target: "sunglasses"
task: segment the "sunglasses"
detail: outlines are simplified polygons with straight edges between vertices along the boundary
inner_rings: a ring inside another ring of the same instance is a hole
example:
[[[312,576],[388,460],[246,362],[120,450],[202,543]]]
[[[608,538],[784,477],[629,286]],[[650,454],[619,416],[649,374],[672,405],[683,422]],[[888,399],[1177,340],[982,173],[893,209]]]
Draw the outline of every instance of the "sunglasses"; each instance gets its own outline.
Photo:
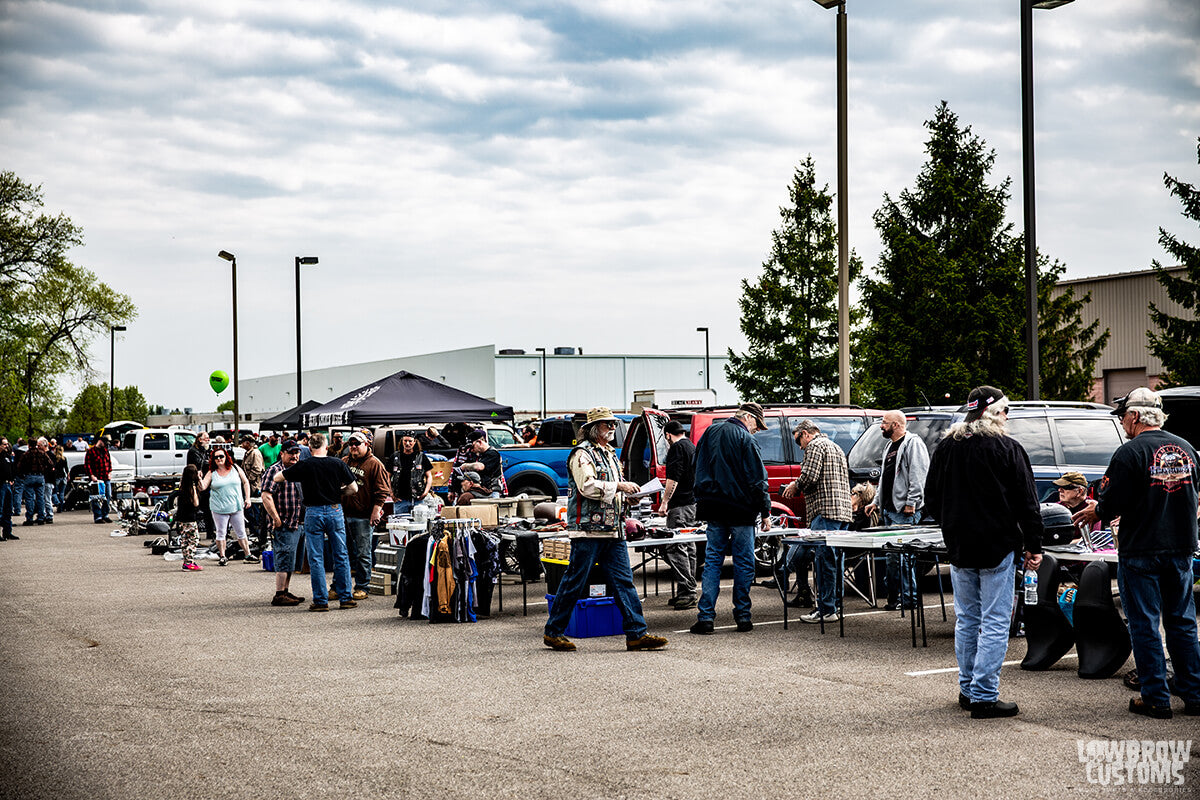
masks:
[[[225,460],[225,456],[222,454],[218,454],[213,456],[214,460]]]

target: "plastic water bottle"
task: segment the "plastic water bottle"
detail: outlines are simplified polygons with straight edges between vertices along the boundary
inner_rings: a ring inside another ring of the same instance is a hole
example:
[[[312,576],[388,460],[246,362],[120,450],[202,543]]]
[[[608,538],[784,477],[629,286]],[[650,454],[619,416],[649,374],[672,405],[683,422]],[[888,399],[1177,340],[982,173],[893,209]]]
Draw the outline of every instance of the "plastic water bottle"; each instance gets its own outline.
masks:
[[[1027,605],[1036,605],[1038,601],[1038,591],[1037,593],[1038,580],[1036,570],[1027,569],[1024,573],[1023,585],[1024,591],[1024,603]]]

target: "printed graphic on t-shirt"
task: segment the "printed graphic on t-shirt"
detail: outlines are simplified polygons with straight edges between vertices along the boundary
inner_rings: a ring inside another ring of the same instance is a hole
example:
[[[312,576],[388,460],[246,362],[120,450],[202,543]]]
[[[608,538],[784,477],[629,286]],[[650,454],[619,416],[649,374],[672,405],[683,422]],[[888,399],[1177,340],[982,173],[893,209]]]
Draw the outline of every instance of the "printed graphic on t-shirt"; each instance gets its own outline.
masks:
[[[1174,444],[1168,444],[1156,449],[1150,469],[1151,485],[1159,487],[1165,492],[1170,493],[1191,484],[1191,478],[1195,465],[1186,450]]]

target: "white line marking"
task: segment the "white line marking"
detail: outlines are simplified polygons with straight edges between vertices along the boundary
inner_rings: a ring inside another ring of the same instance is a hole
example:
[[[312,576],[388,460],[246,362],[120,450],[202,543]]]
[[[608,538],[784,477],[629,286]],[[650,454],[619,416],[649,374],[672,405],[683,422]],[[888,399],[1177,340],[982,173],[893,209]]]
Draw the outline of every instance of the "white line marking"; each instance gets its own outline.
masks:
[[[911,677],[917,677],[938,674],[942,674],[958,672],[958,667],[952,667],[950,668],[942,668],[929,670],[906,672],[905,675]],[[1021,664],[1020,660],[1004,661],[1001,666],[1009,666]],[[1062,659],[1078,658],[1077,653],[1070,653],[1063,656]]]

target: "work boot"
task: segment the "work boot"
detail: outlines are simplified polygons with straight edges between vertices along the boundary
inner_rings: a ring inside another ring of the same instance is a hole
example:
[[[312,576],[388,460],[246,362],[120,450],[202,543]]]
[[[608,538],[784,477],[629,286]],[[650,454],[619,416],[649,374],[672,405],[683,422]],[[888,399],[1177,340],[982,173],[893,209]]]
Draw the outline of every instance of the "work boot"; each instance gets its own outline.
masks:
[[[543,640],[545,646],[557,651],[574,651],[577,649],[575,644],[565,637],[561,635],[555,636],[544,635]]]
[[[1004,718],[1016,716],[1019,711],[1017,704],[998,700],[987,702],[972,702],[970,706],[972,719],[981,719]]]
[[[664,637],[655,636],[647,633],[637,639],[627,639],[626,643],[628,651],[643,650],[657,650],[667,646],[668,640]]]

